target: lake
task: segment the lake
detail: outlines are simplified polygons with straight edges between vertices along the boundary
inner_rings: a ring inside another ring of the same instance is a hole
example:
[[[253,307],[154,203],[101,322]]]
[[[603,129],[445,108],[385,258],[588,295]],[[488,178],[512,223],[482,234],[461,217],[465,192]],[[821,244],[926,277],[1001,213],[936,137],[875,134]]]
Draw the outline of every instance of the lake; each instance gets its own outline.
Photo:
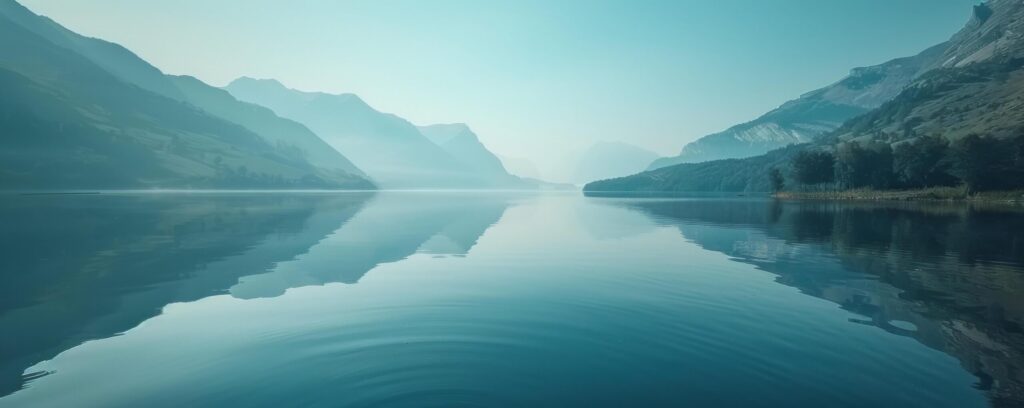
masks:
[[[1024,214],[1017,209],[965,204],[779,202],[764,198],[594,198],[571,193],[264,193],[0,195],[0,407],[355,406],[389,407],[458,406],[608,406],[1012,407],[1024,405]]]

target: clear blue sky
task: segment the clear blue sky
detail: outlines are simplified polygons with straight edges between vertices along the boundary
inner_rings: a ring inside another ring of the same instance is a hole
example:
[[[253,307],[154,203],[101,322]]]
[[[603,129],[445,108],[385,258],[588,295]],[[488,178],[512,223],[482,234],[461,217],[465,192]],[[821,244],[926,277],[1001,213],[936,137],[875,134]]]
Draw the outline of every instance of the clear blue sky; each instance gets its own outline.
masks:
[[[464,122],[474,128],[488,146],[502,155],[531,158],[549,178],[559,179],[569,158],[596,141],[618,139],[667,155],[676,153],[686,142],[752,118],[800,94],[838,80],[852,68],[912,54],[948,38],[967,21],[974,0],[736,0],[603,1],[589,0],[378,0],[356,1],[314,0],[174,0],[23,0],[24,5],[81,33],[121,43],[168,73],[193,75],[218,87],[241,75],[277,79],[298,89],[356,93],[380,110],[396,113],[417,123]]]

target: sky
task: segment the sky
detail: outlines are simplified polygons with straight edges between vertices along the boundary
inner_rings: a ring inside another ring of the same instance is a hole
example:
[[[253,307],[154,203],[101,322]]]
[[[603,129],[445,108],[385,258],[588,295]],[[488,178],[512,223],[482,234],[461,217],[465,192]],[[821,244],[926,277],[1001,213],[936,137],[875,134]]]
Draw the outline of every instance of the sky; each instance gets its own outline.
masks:
[[[946,39],[966,23],[975,0],[676,0],[610,1],[588,0],[214,0],[22,0],[23,4],[77,32],[122,44],[166,73],[191,75],[219,87],[238,77],[274,78],[295,89],[356,94],[379,110],[396,114],[418,124],[467,122],[490,149],[503,156],[533,160],[544,177],[555,181],[567,179],[577,155],[597,141],[627,142],[664,155],[675,155],[687,142],[752,119],[801,94],[839,80],[852,69],[914,54]]]

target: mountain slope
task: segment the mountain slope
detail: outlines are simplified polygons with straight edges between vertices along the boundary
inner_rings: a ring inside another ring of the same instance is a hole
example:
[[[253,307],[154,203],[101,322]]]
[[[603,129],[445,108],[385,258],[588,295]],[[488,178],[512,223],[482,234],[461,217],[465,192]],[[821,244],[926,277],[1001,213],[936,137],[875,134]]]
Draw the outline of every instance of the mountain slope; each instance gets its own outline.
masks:
[[[0,17],[5,17],[7,22],[15,24],[55,45],[74,51],[123,81],[147,90],[175,99],[182,99],[182,95],[170,81],[160,70],[147,63],[130,51],[120,45],[94,38],[84,37],[65,28],[47,17],[37,15],[13,0],[0,0]]]
[[[454,124],[440,124],[417,127],[422,134],[476,174],[479,178],[485,182],[484,187],[500,189],[553,190],[571,190],[577,188],[571,184],[553,183],[542,180],[535,176],[515,175],[509,173],[503,160],[489,150],[480,142],[478,137],[467,125],[460,123]]]
[[[601,142],[593,145],[586,150],[580,158],[575,168],[573,181],[577,183],[586,183],[592,181],[624,176],[642,171],[654,160],[659,156],[655,153],[633,145],[619,142]]]
[[[282,154],[257,135],[240,126],[209,115],[189,105],[164,97],[123,81],[86,58],[62,46],[50,42],[0,15],[0,77],[4,91],[0,96],[0,126],[5,136],[0,141],[0,184],[7,188],[27,188],[274,187],[367,188],[373,186],[364,179],[350,174],[327,173],[303,161]],[[5,11],[11,3],[3,3]]]
[[[263,138],[283,155],[300,160],[305,160],[325,170],[346,173],[357,176],[366,176],[343,156],[302,126],[278,117],[269,110],[240,102],[221,90],[190,77],[168,76],[120,45],[80,35],[65,28],[45,17],[36,15],[13,0],[0,0],[0,16],[4,16],[19,26],[43,38],[53,44],[70,50],[89,60],[122,81],[169,98],[190,103],[214,115],[242,125]]]
[[[337,151],[304,126],[296,122],[279,117],[267,108],[257,105],[238,101],[224,90],[210,86],[193,77],[185,76],[170,77],[174,84],[188,102],[204,110],[209,113],[241,125],[263,137],[280,150],[291,153],[295,158],[308,160],[312,164],[321,168],[338,170],[360,176],[364,176],[363,172]]]
[[[1021,19],[1021,2],[1016,0],[990,0],[974,6],[972,15],[965,27],[952,37],[942,56],[927,68],[948,68],[963,67],[973,63],[987,60],[1000,56],[1020,56],[1024,23]]]
[[[232,82],[225,89],[238,99],[268,107],[279,115],[303,123],[337,149],[344,152],[354,163],[382,185],[392,188],[470,188],[487,186],[488,182],[458,160],[423,136],[415,126],[398,116],[377,111],[353,94],[332,94],[292,90],[274,80],[260,80],[242,77]]]
[[[927,74],[892,101],[869,113],[849,121],[826,140],[832,143],[853,140],[870,140],[895,143],[921,136],[941,136],[953,141],[972,134],[988,137],[1006,138],[1019,135],[1024,129],[1024,58],[1003,56],[996,59],[973,63],[959,68],[941,68]]]
[[[740,158],[758,155],[786,145],[809,142],[837,128],[845,121],[877,107],[894,97],[912,81],[937,63],[943,56],[948,47],[948,42],[930,48],[915,56],[897,59],[875,66],[853,69],[847,77],[829,86],[807,93],[752,121],[732,127],[722,132],[703,137],[685,146],[678,156],[659,159],[653,162],[648,169],[655,169],[681,163],[692,163],[729,158]]]
[[[1024,132],[1024,2],[1013,0],[992,0],[976,7],[970,20],[965,27],[941,47],[942,52],[922,67],[929,70],[918,75],[897,95],[877,108],[853,119],[807,146],[831,151],[837,143],[848,141],[872,141],[896,144],[922,136],[940,136],[952,141],[971,134],[1001,138],[1015,136]],[[698,165],[686,164],[667,167],[624,178],[593,183],[586,187],[586,191],[701,191],[706,188],[721,191],[768,191],[767,174],[771,167],[786,168],[789,160],[773,152],[766,155],[739,160],[719,160]],[[802,148],[797,145],[779,152]],[[704,180],[699,182],[682,182],[678,180]],[[741,174],[742,182],[736,180],[737,174]],[[936,52],[934,47],[925,53]]]
[[[504,168],[511,174],[521,177],[538,179],[541,178],[541,174],[535,163],[528,159],[519,157],[511,157],[502,155],[498,155]]]
[[[949,48],[935,68],[908,86],[904,92],[874,111],[851,120],[831,135],[827,142],[833,143],[851,140],[871,140],[895,143],[920,136],[942,136],[952,141],[974,133],[980,136],[1003,138],[1020,135],[1024,128],[1024,3],[1012,0],[993,0],[975,7],[973,16],[963,30],[954,35]]]
[[[429,140],[441,148],[453,157],[478,172],[497,177],[506,177],[510,176],[499,158],[486,148],[479,140],[478,136],[465,124],[459,123],[455,124],[438,124],[418,127],[419,131]]]

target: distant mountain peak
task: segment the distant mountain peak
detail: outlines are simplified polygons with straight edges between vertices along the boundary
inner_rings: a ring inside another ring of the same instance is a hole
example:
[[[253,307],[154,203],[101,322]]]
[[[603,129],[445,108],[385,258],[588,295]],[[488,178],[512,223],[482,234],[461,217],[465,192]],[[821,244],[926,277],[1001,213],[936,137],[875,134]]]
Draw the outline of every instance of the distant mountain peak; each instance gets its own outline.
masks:
[[[235,93],[243,90],[247,93],[255,92],[272,94],[280,96],[286,94],[290,94],[294,97],[298,97],[308,102],[323,102],[329,104],[336,104],[341,103],[359,107],[364,110],[370,110],[378,112],[356,94],[350,93],[342,93],[336,94],[321,92],[313,92],[305,91],[289,87],[276,79],[269,78],[265,79],[243,76],[234,80],[223,88],[233,93]]]
[[[435,144],[442,145],[454,139],[471,139],[475,141],[480,140],[466,123],[445,123],[443,124],[437,124],[417,126],[418,129]]]
[[[590,150],[608,148],[624,148],[634,150],[640,150],[647,151],[647,149],[625,142],[619,141],[614,141],[603,140],[593,143],[589,148]]]
[[[584,151],[577,162],[573,177],[574,182],[581,183],[610,178],[627,176],[644,170],[650,163],[658,158],[657,154],[641,147],[620,141],[601,141],[593,144]]]
[[[444,128],[448,130],[460,130],[468,132],[472,132],[469,126],[465,123],[459,122],[454,123],[443,123],[435,124],[420,126],[421,127],[427,127]]]
[[[279,82],[263,81],[243,77],[232,82],[225,89],[240,100],[266,106],[283,117],[295,120],[305,125],[318,134],[339,151],[343,151],[360,168],[382,185],[391,188],[470,188],[521,187],[531,185],[508,174],[497,157],[484,146],[465,123],[455,123],[418,127],[397,115],[380,112],[369,105],[356,95],[351,93],[337,94],[303,91],[289,88]]]
[[[280,81],[270,78],[255,78],[246,76],[242,76],[230,82],[228,86],[242,85],[251,86],[259,86],[281,88],[287,88]]]

